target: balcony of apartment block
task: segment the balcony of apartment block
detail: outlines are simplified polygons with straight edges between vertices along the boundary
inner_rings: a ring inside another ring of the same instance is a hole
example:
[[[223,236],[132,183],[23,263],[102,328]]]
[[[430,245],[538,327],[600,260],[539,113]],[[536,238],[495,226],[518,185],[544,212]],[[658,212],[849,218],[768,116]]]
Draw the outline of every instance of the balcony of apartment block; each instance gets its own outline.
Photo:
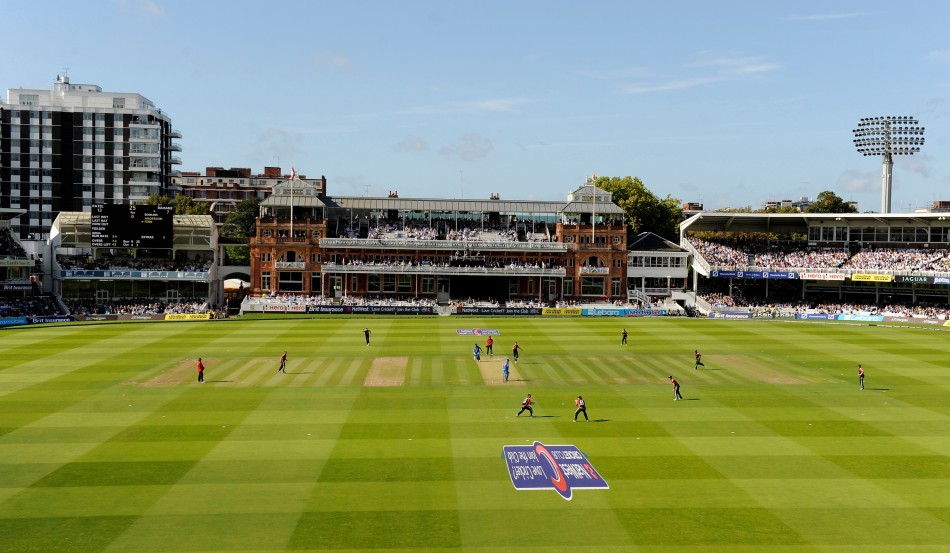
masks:
[[[152,119],[145,117],[133,117],[129,124],[130,127],[141,127],[156,128],[160,126],[160,121],[156,119]]]
[[[180,144],[175,142],[171,142],[168,147],[168,150],[173,151],[182,151],[182,149]]]
[[[133,176],[128,180],[129,184],[133,185],[144,184],[142,185],[155,184],[159,184],[163,181],[160,177],[152,175],[133,174]]]
[[[177,157],[170,157],[168,161],[170,163],[174,165],[181,165],[182,163],[181,158]]]
[[[154,172],[159,171],[159,165],[157,162],[153,163],[149,163],[155,158],[134,158],[129,166],[129,171],[149,171]]]
[[[178,139],[182,138],[182,136],[181,132],[177,129],[172,128],[167,133],[170,138],[178,138]]]

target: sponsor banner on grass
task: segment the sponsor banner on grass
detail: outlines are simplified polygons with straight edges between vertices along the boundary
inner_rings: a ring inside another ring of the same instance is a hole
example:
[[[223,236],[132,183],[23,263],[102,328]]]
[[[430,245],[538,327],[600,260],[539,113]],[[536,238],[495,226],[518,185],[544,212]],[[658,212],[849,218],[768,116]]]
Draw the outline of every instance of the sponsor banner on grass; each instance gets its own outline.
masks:
[[[133,320],[150,320],[148,321],[156,320],[160,321],[165,319],[165,313],[156,313],[154,314],[118,314],[118,320],[126,321]]]
[[[347,314],[351,313],[350,306],[334,305],[315,305],[307,307],[307,313],[314,314]]]
[[[607,317],[638,317],[667,316],[667,310],[663,309],[620,308],[582,308],[582,316]]]
[[[460,306],[456,308],[456,314],[467,315],[536,315],[541,314],[542,308],[526,307],[486,307]]]
[[[823,313],[811,313],[809,314],[796,314],[796,319],[813,320],[826,320],[833,319],[835,315],[831,315]]]
[[[75,315],[76,320],[83,321],[114,321],[118,320],[118,316],[113,314],[88,314],[84,315]]]
[[[501,334],[499,329],[487,329],[473,328],[471,329],[456,329],[457,335],[464,336],[489,336],[487,335],[497,336]]]
[[[801,274],[801,279],[806,280],[843,281],[844,281],[847,275],[840,273],[816,272],[806,272]]]
[[[549,317],[578,317],[583,315],[583,308],[542,308],[541,311],[542,316]]]
[[[945,321],[940,319],[921,317],[889,316],[884,316],[884,322],[890,322],[911,323],[918,324],[939,325],[943,325]]]
[[[64,316],[42,316],[30,317],[31,324],[58,323],[67,322],[71,322],[75,320],[72,316],[62,315]]]
[[[503,453],[512,482],[516,490],[553,490],[566,500],[571,500],[573,489],[610,489],[608,485],[593,467],[583,452],[573,445],[544,445],[536,440],[533,445],[514,445],[504,446]]]
[[[164,320],[169,321],[200,320],[210,320],[211,316],[210,313],[174,313],[170,314],[164,314]]]
[[[433,310],[431,306],[415,306],[407,305],[395,306],[353,305],[351,312],[355,314],[400,314],[404,315],[421,314],[432,314]]]
[[[724,319],[747,319],[752,318],[752,314],[748,312],[734,312],[718,311],[714,311],[709,313],[709,318]]]
[[[29,323],[26,317],[0,317],[0,326],[25,325]]]
[[[879,315],[859,314],[840,314],[835,317],[836,320],[843,321],[854,321],[877,322],[883,322],[884,316]]]
[[[880,282],[891,282],[894,276],[887,274],[874,274],[854,273],[850,275],[850,279],[853,281]]]

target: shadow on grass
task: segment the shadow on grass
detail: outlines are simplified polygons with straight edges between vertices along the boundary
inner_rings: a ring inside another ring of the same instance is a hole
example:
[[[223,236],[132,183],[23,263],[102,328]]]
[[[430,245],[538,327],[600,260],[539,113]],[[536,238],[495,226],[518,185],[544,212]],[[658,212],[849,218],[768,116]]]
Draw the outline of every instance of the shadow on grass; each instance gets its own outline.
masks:
[[[874,391],[890,391],[890,389],[888,388],[865,388],[865,390]]]
[[[287,371],[289,372],[285,372],[285,374],[291,374],[295,375],[302,374],[313,374],[313,372],[291,372]]]
[[[204,382],[213,383],[232,383],[236,381],[231,380],[207,380]]]

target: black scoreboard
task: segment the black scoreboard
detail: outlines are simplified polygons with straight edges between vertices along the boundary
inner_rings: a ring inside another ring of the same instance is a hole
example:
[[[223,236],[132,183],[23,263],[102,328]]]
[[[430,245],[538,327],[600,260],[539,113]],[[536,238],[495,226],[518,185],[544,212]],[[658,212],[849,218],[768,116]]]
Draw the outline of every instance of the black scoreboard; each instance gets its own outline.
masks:
[[[171,249],[173,242],[173,206],[106,204],[96,204],[92,206],[91,221],[91,246],[95,248],[103,247],[158,249]]]

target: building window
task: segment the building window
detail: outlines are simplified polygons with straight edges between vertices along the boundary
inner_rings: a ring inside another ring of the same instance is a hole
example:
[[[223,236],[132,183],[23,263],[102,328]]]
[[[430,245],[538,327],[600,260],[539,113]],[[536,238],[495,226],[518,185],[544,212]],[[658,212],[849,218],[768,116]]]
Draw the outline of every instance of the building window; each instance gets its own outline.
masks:
[[[613,278],[611,285],[611,295],[616,297],[621,295],[621,278]]]
[[[113,98],[113,108],[116,109],[124,109],[125,107],[125,98]]]
[[[433,294],[435,291],[435,277],[422,277],[422,294]]]
[[[270,273],[262,273],[261,278],[261,289],[269,291],[271,288],[271,277]]]
[[[380,284],[380,276],[377,274],[368,274],[367,291],[372,292],[378,293],[381,291]]]
[[[38,104],[39,96],[35,94],[19,94],[19,103],[22,105],[28,105],[30,106]]]
[[[574,281],[570,279],[565,279],[563,283],[563,296],[569,297],[574,295]]]
[[[602,277],[586,277],[582,277],[581,290],[581,295],[586,296],[604,296],[605,292],[604,287],[605,283]]]
[[[281,271],[278,273],[279,277],[279,291],[299,292],[303,290],[303,273],[294,271]]]

